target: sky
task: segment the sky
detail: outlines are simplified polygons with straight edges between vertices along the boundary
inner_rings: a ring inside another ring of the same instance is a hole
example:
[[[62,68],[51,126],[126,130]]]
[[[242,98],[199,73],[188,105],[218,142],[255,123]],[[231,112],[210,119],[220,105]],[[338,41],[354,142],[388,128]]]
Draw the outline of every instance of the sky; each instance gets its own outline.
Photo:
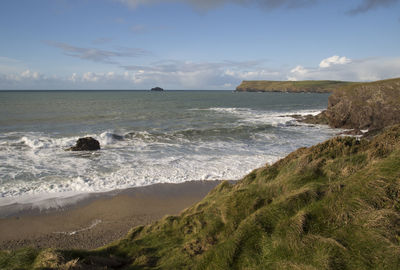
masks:
[[[147,89],[157,86],[167,89],[232,90],[243,80],[322,80],[370,81],[400,77],[400,0],[34,0],[1,0],[0,5],[0,90],[99,89]]]

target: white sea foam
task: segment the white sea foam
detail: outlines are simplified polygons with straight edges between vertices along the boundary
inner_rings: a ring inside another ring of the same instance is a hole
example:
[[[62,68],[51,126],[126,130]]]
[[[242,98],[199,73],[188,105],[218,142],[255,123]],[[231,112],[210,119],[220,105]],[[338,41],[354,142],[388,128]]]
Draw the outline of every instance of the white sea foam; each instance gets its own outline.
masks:
[[[299,115],[303,116],[310,115],[316,115],[322,112],[319,110],[304,110],[284,112],[266,111],[261,111],[245,108],[214,108],[216,107],[207,109],[207,110],[230,114],[234,115],[242,119],[242,120],[238,122],[251,123],[260,123],[269,124],[273,126],[283,126],[294,122],[297,120],[291,115]]]

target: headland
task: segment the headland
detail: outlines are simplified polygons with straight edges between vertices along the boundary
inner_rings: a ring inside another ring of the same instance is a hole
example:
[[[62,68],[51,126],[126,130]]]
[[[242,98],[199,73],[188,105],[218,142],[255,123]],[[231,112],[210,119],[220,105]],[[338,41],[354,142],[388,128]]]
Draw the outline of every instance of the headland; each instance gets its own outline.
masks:
[[[312,81],[271,81],[264,80],[260,81],[244,81],[236,88],[236,92],[301,92],[324,93],[331,93],[336,89],[343,86],[354,84],[351,82],[326,80],[318,81],[310,80]]]

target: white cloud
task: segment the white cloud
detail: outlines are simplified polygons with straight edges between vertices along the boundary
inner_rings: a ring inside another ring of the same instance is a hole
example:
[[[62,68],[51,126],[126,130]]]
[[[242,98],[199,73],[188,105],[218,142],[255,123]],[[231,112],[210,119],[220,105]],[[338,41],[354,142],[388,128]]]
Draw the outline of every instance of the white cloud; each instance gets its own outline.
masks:
[[[19,75],[23,78],[33,79],[35,80],[39,79],[40,76],[38,72],[34,72],[30,70],[26,70],[24,71]]]
[[[106,84],[120,82],[124,82],[126,83],[132,80],[130,78],[128,73],[117,74],[117,73],[113,71],[108,71],[110,72],[86,72],[81,75],[76,74],[78,73],[74,73],[66,80],[79,84],[85,84],[89,85],[90,84],[92,85],[97,83],[100,84]]]
[[[302,77],[306,75],[309,71],[307,69],[300,65],[299,65],[294,68],[290,70],[290,75],[287,76],[287,80],[292,81],[297,81],[298,79],[298,77]]]
[[[290,71],[292,73],[300,74],[303,75],[307,73],[309,71],[303,67],[304,66],[299,65],[297,66]]]
[[[108,72],[106,75],[107,78],[109,79],[113,79],[115,76],[115,72]]]
[[[140,89],[148,89],[157,85],[161,86],[168,89],[233,89],[235,85],[239,84],[241,80],[263,79],[270,78],[279,79],[281,73],[273,70],[270,70],[260,67],[262,62],[256,61],[249,61],[237,62],[233,61],[213,62],[200,62],[167,60],[151,63],[147,65],[134,65],[120,67],[126,70],[122,72],[113,71],[105,72],[94,72],[90,71],[81,73],[75,72],[64,77],[47,78],[36,71],[28,70],[5,77],[4,75],[0,79],[0,89],[4,89],[10,87],[17,89],[25,88],[40,89]]]
[[[243,80],[262,80],[266,78],[273,79],[278,79],[281,75],[282,74],[278,71],[264,69],[248,71],[244,70],[234,70],[228,69],[225,71],[225,75]]]
[[[67,79],[73,82],[76,82],[78,77],[77,73],[73,73],[69,79]]]
[[[164,88],[173,89],[232,89],[227,85],[236,85],[243,79],[262,79],[272,73],[259,68],[261,62],[255,61],[233,62],[235,61],[213,62],[205,62],[177,61],[169,60],[167,61],[159,61],[146,66],[142,66],[132,65],[123,67],[128,71],[132,72],[133,80],[135,84],[140,84],[150,86],[155,84],[165,86]]]
[[[348,57],[341,61],[339,57],[339,60],[331,62],[327,61],[327,63],[314,68],[310,67],[306,69],[302,67],[300,68],[297,67],[291,70],[289,74],[286,77],[291,80],[334,80],[357,81],[371,81],[391,78],[400,77],[400,58],[372,58],[348,61]]]
[[[44,75],[39,72],[30,70],[26,70],[18,73],[4,74],[0,74],[0,89],[12,90],[17,89],[40,90],[44,90],[51,89],[49,90],[70,89],[132,89],[134,82],[130,79],[128,74],[118,74],[113,71],[103,73],[87,72],[81,74],[73,73],[69,76],[62,77],[60,76],[48,76]]]
[[[86,72],[88,73],[84,73],[82,77],[82,81],[85,82],[97,82],[99,80],[100,76],[98,74],[91,72]]]
[[[322,60],[319,65],[319,67],[323,68],[327,68],[333,65],[342,65],[347,64],[351,62],[351,59],[348,58],[344,56],[342,57],[336,55]]]

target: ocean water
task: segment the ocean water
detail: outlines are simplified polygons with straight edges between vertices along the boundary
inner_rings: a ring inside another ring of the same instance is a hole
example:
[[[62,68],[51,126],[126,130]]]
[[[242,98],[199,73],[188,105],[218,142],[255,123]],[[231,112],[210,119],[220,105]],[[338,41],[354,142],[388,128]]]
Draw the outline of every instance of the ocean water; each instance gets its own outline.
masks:
[[[317,114],[327,106],[328,95],[304,93],[236,93],[228,91],[167,91],[161,92],[139,91],[48,91],[28,92],[0,92],[0,207],[17,203],[31,203],[53,198],[66,198],[79,194],[107,191],[157,183],[175,183],[200,180],[237,180],[256,168],[275,161],[300,147],[310,146],[334,136],[338,132],[325,126],[315,126],[298,123],[290,114]],[[74,145],[77,139],[86,136],[92,136],[100,141],[102,150],[94,152],[72,152],[64,150]]]

